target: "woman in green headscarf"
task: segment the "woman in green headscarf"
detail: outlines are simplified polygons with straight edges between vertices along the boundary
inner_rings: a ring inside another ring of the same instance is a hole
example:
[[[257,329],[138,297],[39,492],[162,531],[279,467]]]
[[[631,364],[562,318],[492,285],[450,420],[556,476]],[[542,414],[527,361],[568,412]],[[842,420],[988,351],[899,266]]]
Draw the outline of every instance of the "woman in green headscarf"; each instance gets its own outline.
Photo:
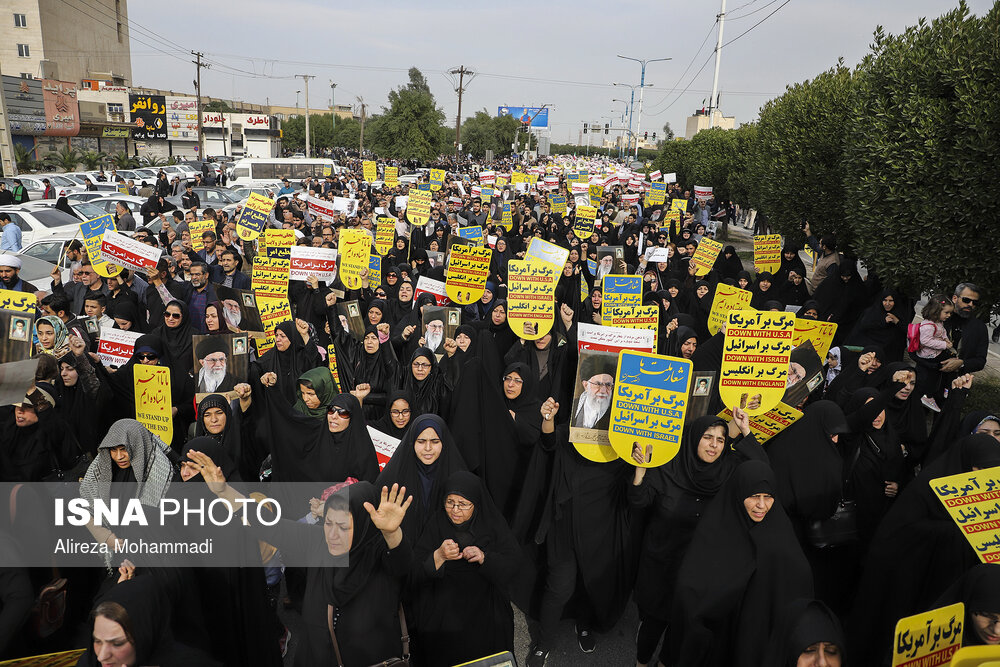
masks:
[[[335,388],[330,370],[325,367],[317,367],[306,372],[298,378],[297,399],[293,407],[297,411],[310,417],[325,417],[329,403],[338,393]]]
[[[38,353],[54,355],[57,359],[69,353],[68,342],[68,331],[61,319],[55,316],[46,316],[38,319],[34,325]]]

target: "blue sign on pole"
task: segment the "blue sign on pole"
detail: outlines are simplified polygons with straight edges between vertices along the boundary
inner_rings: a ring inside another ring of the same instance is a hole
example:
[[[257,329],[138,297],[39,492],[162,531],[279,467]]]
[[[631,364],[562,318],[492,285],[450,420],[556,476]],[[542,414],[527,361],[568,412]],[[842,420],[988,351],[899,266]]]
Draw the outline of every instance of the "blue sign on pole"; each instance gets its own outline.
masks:
[[[537,107],[524,107],[500,106],[498,109],[498,116],[512,116],[521,122],[526,123],[530,121],[530,126],[542,128],[548,127],[548,108],[541,109]]]

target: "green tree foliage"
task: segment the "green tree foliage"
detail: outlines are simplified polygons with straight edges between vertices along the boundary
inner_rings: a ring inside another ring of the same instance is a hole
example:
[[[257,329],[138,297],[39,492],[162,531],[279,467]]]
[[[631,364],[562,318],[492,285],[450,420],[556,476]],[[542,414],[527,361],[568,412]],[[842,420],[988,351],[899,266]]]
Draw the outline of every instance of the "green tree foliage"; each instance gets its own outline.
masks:
[[[756,123],[748,123],[731,132],[735,134],[733,140],[734,144],[733,157],[730,171],[728,176],[729,198],[738,205],[745,207],[749,207],[752,200],[752,181],[749,162],[750,158],[756,150],[758,127]]]
[[[81,160],[80,154],[74,149],[68,146],[63,146],[59,151],[51,153],[45,156],[44,162],[47,166],[59,168],[67,172],[74,171]]]
[[[440,150],[440,127],[444,120],[444,113],[437,106],[425,78],[417,68],[410,68],[409,73],[409,83],[389,93],[388,97],[389,107],[383,107],[383,114],[377,123],[366,123],[365,133],[366,143],[378,154],[403,159],[431,160],[437,156]]]
[[[130,156],[124,151],[120,151],[109,156],[109,160],[116,169],[130,169],[138,166],[138,161],[135,157]]]
[[[497,138],[495,128],[489,113],[484,110],[476,112],[474,116],[467,119],[462,123],[461,141],[463,148],[463,153],[470,154],[478,158],[484,157],[488,150],[497,150]]]
[[[730,200],[730,178],[735,160],[736,138],[736,131],[713,128],[699,132],[691,141],[689,147],[690,185],[710,185],[714,188],[713,192],[717,199]]]
[[[802,221],[807,219],[815,233],[840,232],[848,209],[842,169],[848,118],[856,88],[855,76],[841,62],[835,67],[808,81],[787,87],[785,94],[766,103],[761,109],[754,150],[748,160],[751,195],[755,207],[765,211],[773,228],[783,234],[799,233]]]
[[[82,153],[80,156],[80,162],[84,164],[86,170],[96,170],[107,161],[108,157],[106,153],[91,150]]]
[[[228,105],[224,100],[214,100],[203,105],[203,111],[208,112],[221,112],[228,113],[236,111]]]
[[[690,189],[693,185],[693,174],[691,141],[666,141],[654,161],[654,171],[659,170],[664,173],[676,173],[678,182],[682,187]],[[700,185],[715,185],[707,183],[700,183]]]
[[[847,122],[850,147],[843,159],[844,179],[851,210],[843,222],[852,232],[853,249],[887,282],[908,290],[950,290],[959,282],[972,281],[983,287],[986,304],[996,303],[1000,286],[1000,236],[997,232],[995,211],[1000,203],[997,158],[1000,147],[1000,3],[982,17],[972,16],[963,1],[958,8],[928,24],[923,20],[900,35],[890,36],[877,28],[871,54],[859,66],[860,80],[854,94],[855,103]]]
[[[310,125],[310,149],[330,148],[333,134],[330,114],[318,115],[314,114],[309,117]],[[283,142],[285,147],[304,151],[305,145],[305,115],[299,115],[288,119],[282,122]]]

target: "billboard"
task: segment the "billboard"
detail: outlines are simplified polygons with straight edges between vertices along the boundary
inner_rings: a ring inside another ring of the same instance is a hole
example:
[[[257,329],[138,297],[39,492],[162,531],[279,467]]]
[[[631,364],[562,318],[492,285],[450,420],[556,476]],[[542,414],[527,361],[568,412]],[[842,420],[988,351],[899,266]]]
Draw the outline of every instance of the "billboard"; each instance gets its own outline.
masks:
[[[167,132],[166,101],[165,96],[157,95],[146,95],[130,94],[129,99],[131,119],[134,126],[132,133],[133,139],[144,140],[165,140],[168,136]]]
[[[7,108],[8,119],[11,133],[15,135],[25,135],[40,136],[45,133],[47,126],[41,79],[24,79],[19,77],[3,75],[2,80],[3,90]]]
[[[510,115],[522,122],[531,121],[531,127],[535,127],[544,128],[548,127],[548,108],[540,109],[536,107],[524,107],[500,106],[498,109],[498,116],[505,116]]]

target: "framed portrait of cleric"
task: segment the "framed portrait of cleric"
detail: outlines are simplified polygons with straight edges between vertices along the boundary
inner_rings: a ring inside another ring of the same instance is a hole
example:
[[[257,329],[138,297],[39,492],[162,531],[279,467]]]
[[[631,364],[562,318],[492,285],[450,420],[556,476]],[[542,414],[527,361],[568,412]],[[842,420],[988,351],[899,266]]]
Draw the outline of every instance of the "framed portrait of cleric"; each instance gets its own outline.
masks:
[[[694,371],[692,377],[688,405],[684,421],[689,422],[697,418],[708,414],[713,398],[718,393],[715,387],[716,371]]]
[[[341,325],[346,330],[358,341],[363,341],[365,333],[365,326],[368,319],[362,315],[359,303],[356,299],[351,301],[337,303],[337,310]]]
[[[597,248],[597,271],[596,278],[599,282],[606,275],[624,275],[628,272],[624,259],[624,250],[623,246],[602,246]]]
[[[193,369],[197,402],[211,393],[225,394],[230,400],[236,397],[234,389],[237,384],[246,381],[248,372],[248,335],[243,333],[192,336],[194,363]]]
[[[785,393],[781,401],[789,406],[797,407],[808,398],[809,394],[822,382],[822,371],[823,363],[810,340],[807,340],[791,351]]]
[[[446,339],[455,337],[455,332],[460,323],[460,309],[446,307],[428,306],[423,308],[422,319],[422,337],[424,341],[423,345],[438,355],[442,355],[444,351],[443,344]]]
[[[614,393],[614,382],[617,375],[618,353],[593,350],[580,350],[570,416],[570,441],[575,444],[598,445],[611,446],[608,436],[611,414],[611,405]]]
[[[4,363],[28,359],[31,356],[34,316],[29,313],[5,310],[0,310],[0,331],[7,335],[0,337],[0,363]]]
[[[227,327],[232,331],[262,331],[263,327],[253,292],[248,290],[239,290],[219,285],[215,285],[217,295],[223,306],[223,314]]]

